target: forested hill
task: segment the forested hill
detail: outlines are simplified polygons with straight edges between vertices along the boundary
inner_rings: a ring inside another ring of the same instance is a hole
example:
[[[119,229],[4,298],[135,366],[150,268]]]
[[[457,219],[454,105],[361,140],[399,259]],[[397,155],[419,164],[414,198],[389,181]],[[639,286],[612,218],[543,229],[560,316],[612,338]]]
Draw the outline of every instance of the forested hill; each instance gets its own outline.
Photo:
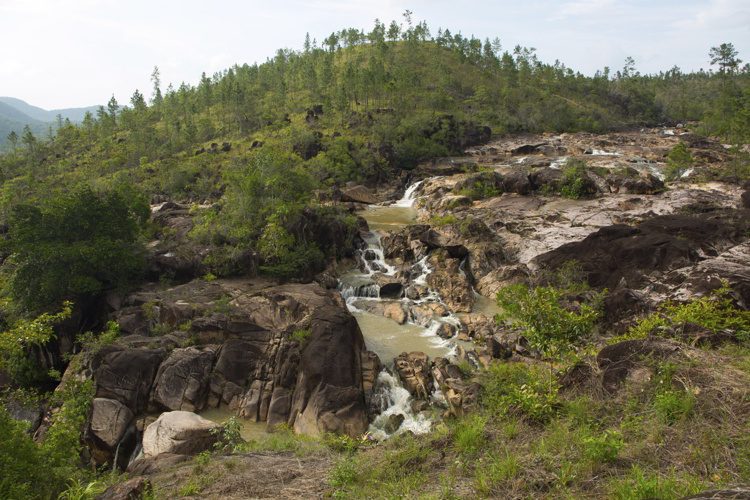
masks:
[[[29,131],[13,141],[10,152],[0,157],[0,222],[8,222],[17,205],[47,205],[82,184],[97,191],[141,192],[143,199],[215,204],[213,209],[204,212],[191,236],[232,249],[258,248],[265,261],[290,264],[279,273],[294,276],[304,264],[323,260],[320,250],[302,243],[308,238],[295,229],[304,210],[315,205],[313,192],[352,181],[374,184],[395,178],[424,159],[459,154],[469,145],[488,140],[491,134],[549,131],[601,131],[690,120],[702,122],[703,133],[716,135],[733,144],[747,143],[750,127],[750,72],[730,43],[706,51],[715,71],[684,74],[677,68],[655,75],[641,75],[630,58],[619,71],[604,70],[587,77],[559,63],[542,63],[531,48],[503,48],[499,40],[481,40],[442,30],[432,33],[425,23],[413,24],[407,19],[407,27],[377,22],[370,32],[349,28],[330,35],[320,43],[307,37],[301,50],[282,50],[262,64],[236,66],[210,77],[203,75],[198,84],[162,87],[156,68],[149,100],[137,89],[127,104],[112,99],[94,115],[87,114],[80,125],[61,123],[53,140],[41,140]]]

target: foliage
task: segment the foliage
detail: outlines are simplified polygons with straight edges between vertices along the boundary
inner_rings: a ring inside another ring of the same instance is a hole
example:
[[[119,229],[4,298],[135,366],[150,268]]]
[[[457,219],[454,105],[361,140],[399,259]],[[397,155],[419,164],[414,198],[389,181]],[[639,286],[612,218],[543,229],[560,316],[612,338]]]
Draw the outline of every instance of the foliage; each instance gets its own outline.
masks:
[[[451,214],[444,215],[434,215],[429,219],[430,225],[437,227],[441,227],[457,223],[459,219],[455,215]]]
[[[0,471],[0,498],[43,498],[52,493],[47,471],[45,469],[45,458],[39,449],[26,433],[26,427],[23,423],[13,420],[3,405],[0,405]]]
[[[565,291],[551,286],[530,287],[523,284],[516,284],[501,289],[497,294],[497,302],[502,311],[497,317],[497,321],[507,321],[524,329],[524,335],[532,348],[538,351],[547,358],[556,358],[571,350],[574,343],[579,342],[590,333],[600,314],[598,308],[582,302],[574,307],[564,307]]]
[[[222,452],[232,452],[245,442],[241,435],[241,425],[236,417],[231,417],[218,427],[211,430],[212,434],[217,437],[217,441],[214,445],[215,450]]]
[[[530,366],[520,363],[494,363],[483,373],[482,382],[482,394],[481,398],[482,406],[492,415],[500,415],[519,414],[534,422],[545,422],[555,415],[559,404],[557,391],[557,387],[551,387],[539,368]]]
[[[684,142],[680,142],[670,150],[667,159],[667,168],[665,171],[666,180],[673,181],[681,178],[694,163],[691,153]]]
[[[601,435],[588,437],[583,440],[584,450],[584,456],[593,463],[606,463],[615,461],[620,451],[624,447],[624,442],[621,432],[610,430],[605,430]]]
[[[586,163],[581,160],[570,158],[567,161],[563,169],[563,174],[560,185],[560,192],[563,197],[574,199],[580,199],[592,196],[596,193],[596,187],[588,177]]]
[[[43,380],[45,376],[29,361],[28,349],[43,346],[54,337],[54,326],[70,317],[72,310],[72,303],[64,302],[62,310],[56,314],[43,313],[32,319],[20,319],[5,331],[0,332],[0,370],[4,371],[16,383],[25,387],[30,386]]]
[[[738,339],[744,342],[750,341],[750,312],[736,307],[731,295],[732,291],[725,282],[723,286],[704,296],[683,304],[668,302],[661,305],[658,311],[643,318],[627,332],[626,338],[643,338],[661,329],[678,328],[686,324],[694,324],[715,333],[720,331],[727,330],[734,332]]]
[[[104,347],[112,344],[116,341],[120,334],[120,325],[115,321],[108,321],[105,330],[96,335],[92,332],[86,332],[79,335],[77,339],[83,349],[92,353],[95,353]]]
[[[290,337],[291,340],[295,341],[301,345],[305,344],[309,338],[311,334],[311,329],[298,329],[293,331]]]
[[[104,291],[125,286],[137,278],[143,267],[143,258],[138,238],[142,219],[149,210],[147,205],[143,206],[140,201],[127,198],[117,190],[98,193],[84,186],[68,194],[52,197],[42,206],[16,205],[10,220],[9,244],[15,269],[11,281],[11,289],[15,298],[31,312],[47,309],[66,300],[83,301]]]

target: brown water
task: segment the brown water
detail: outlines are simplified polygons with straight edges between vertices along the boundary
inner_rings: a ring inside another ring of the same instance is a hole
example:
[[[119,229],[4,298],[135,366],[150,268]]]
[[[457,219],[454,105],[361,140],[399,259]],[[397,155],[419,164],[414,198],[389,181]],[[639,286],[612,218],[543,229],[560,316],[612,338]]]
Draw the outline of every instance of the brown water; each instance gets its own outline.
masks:
[[[392,205],[388,206],[369,206],[364,210],[357,213],[366,219],[371,230],[388,231],[396,231],[416,221],[417,211],[414,207],[408,206],[403,206]]]
[[[475,302],[471,312],[476,313],[480,313],[491,318],[500,313],[501,309],[497,304],[495,300],[476,294],[475,297]]]
[[[238,417],[237,420],[241,427],[240,432],[243,439],[247,441],[256,440],[268,435],[265,422],[253,422],[247,419]],[[200,413],[200,416],[206,419],[217,423],[222,424],[230,418],[237,416],[236,413],[230,410],[225,406],[220,406],[222,407],[209,409]]]
[[[426,328],[413,324],[408,323],[401,325],[386,317],[362,311],[354,311],[353,313],[362,331],[368,349],[376,353],[385,365],[391,365],[394,358],[403,352],[422,351],[431,358],[448,356],[453,350],[451,343],[439,337]]]

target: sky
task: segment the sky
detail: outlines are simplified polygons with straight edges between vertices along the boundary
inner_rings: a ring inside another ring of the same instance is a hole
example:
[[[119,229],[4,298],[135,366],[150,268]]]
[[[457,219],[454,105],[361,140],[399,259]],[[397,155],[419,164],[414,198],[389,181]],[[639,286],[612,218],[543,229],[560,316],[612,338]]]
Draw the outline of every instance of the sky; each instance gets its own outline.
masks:
[[[163,84],[197,83],[203,71],[210,75],[235,64],[263,62],[280,48],[300,49],[306,33],[320,41],[333,31],[354,26],[369,31],[377,17],[387,24],[392,20],[403,21],[402,12],[412,10],[415,21],[425,20],[435,34],[438,26],[484,39],[499,37],[505,50],[518,45],[536,48],[538,57],[545,62],[559,60],[575,70],[590,74],[607,66],[614,71],[623,67],[625,57],[633,57],[640,72],[652,73],[678,66],[684,70],[709,69],[708,50],[724,42],[732,42],[745,62],[750,61],[750,0],[524,0],[520,1],[394,0],[263,0],[0,0],[0,95],[16,97],[46,109],[104,104],[113,95],[124,104],[136,88],[151,95],[150,75],[155,65],[159,67]]]

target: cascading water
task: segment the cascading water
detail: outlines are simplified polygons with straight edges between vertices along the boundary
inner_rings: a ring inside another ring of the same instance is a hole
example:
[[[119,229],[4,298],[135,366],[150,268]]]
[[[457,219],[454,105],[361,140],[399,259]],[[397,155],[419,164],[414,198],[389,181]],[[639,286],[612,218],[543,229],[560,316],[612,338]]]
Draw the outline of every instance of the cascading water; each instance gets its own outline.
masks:
[[[422,351],[432,357],[450,357],[455,353],[456,344],[450,340],[441,338],[437,333],[445,323],[450,324],[455,331],[460,324],[457,317],[451,313],[441,317],[421,317],[418,321],[411,312],[412,306],[436,302],[446,308],[437,292],[428,288],[427,279],[432,271],[425,256],[415,263],[410,270],[412,284],[420,288],[420,297],[414,300],[406,297],[388,300],[389,304],[400,304],[409,311],[406,324],[400,324],[382,315],[373,314],[359,308],[366,306],[368,301],[385,302],[381,295],[382,276],[396,279],[399,274],[396,267],[386,262],[379,231],[396,229],[414,222],[417,210],[413,209],[422,180],[409,185],[401,199],[389,206],[370,207],[362,213],[373,231],[361,235],[365,245],[357,253],[358,269],[341,276],[338,288],[348,307],[358,321],[368,348],[376,352],[387,367],[379,374],[376,384],[376,392],[380,405],[380,413],[371,424],[369,434],[376,439],[384,439],[390,435],[408,431],[418,434],[428,432],[432,422],[424,412],[415,411],[412,396],[402,385],[398,376],[391,371],[392,360],[402,352]],[[438,390],[433,396],[433,402],[440,402],[442,397]]]

